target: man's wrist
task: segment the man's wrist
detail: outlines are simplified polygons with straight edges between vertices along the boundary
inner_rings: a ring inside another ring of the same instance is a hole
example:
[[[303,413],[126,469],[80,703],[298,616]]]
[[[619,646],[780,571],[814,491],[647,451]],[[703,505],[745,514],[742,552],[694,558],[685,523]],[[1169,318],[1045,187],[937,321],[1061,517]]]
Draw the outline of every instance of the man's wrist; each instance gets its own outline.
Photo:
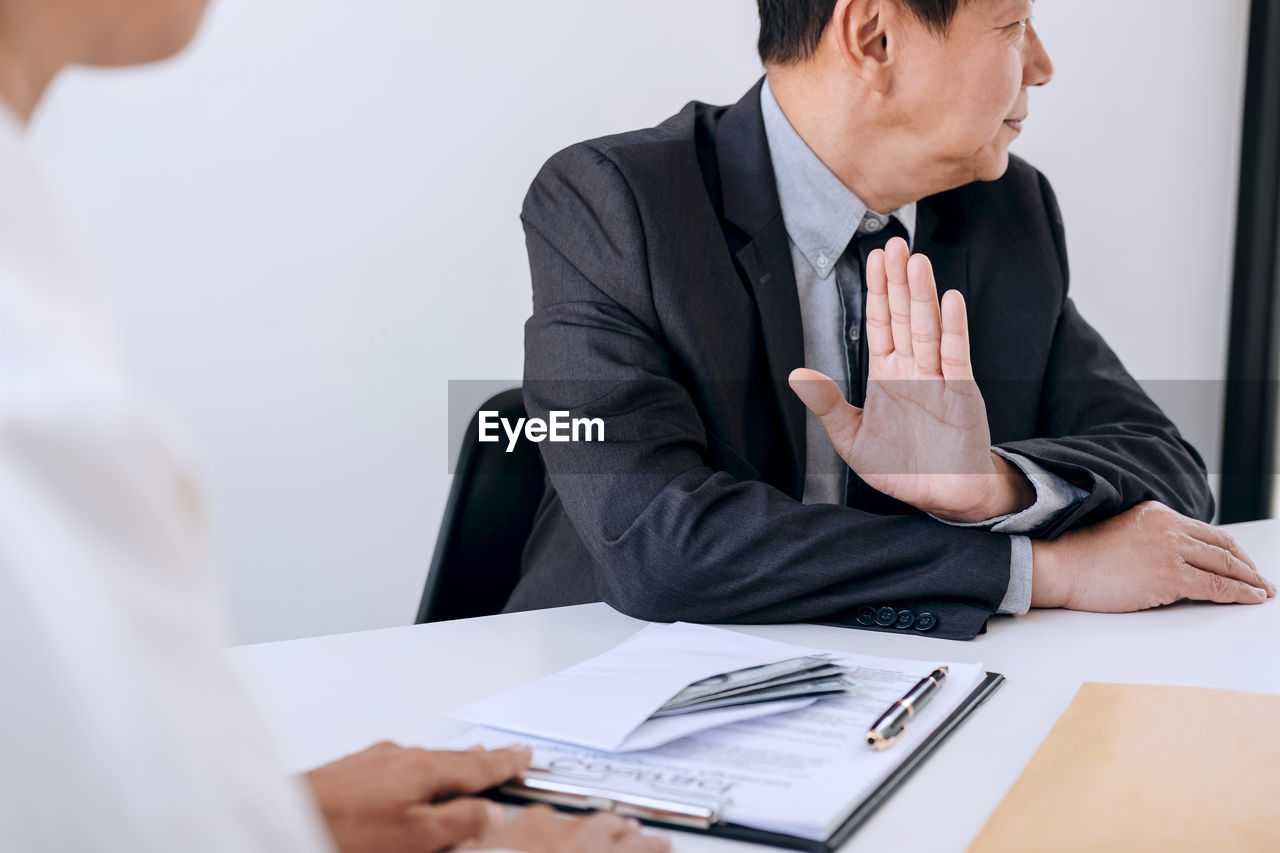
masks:
[[[992,452],[991,457],[996,470],[997,493],[993,502],[992,511],[985,517],[992,518],[1015,514],[1024,511],[1036,502],[1037,496],[1035,487],[1021,469],[1000,455]]]
[[[935,517],[952,523],[973,524],[998,519],[1021,512],[1034,505],[1037,499],[1037,492],[1030,480],[1018,467],[992,451],[993,474],[981,475],[988,492],[984,499],[974,508],[959,512],[929,511]]]
[[[1069,567],[1065,568],[1059,559],[1062,541],[1032,540],[1032,577],[1031,608],[1057,608],[1067,606],[1070,600],[1070,588]]]

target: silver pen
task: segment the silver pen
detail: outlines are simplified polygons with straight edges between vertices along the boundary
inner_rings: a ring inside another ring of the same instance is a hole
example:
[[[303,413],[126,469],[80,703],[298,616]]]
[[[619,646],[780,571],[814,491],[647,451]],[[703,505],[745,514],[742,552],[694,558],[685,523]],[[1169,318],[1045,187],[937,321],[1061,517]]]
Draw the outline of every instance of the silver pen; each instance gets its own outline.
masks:
[[[866,743],[874,749],[883,750],[890,746],[904,731],[907,723],[938,689],[948,674],[947,667],[940,667],[918,683],[900,699],[895,702],[871,727],[866,734]]]

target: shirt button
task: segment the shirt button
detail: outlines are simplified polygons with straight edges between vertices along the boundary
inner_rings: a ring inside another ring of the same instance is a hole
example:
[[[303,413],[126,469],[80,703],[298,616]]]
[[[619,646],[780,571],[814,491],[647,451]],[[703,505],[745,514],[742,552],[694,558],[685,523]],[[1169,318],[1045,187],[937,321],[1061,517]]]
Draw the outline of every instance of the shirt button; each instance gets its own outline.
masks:
[[[829,262],[828,257],[824,254],[819,254],[817,261],[819,266],[824,268],[828,266]]]
[[[884,223],[878,219],[869,217],[863,221],[863,230],[867,233],[876,233],[884,227]]]
[[[856,326],[849,327],[848,337],[851,342],[858,342],[860,335],[860,329]]]

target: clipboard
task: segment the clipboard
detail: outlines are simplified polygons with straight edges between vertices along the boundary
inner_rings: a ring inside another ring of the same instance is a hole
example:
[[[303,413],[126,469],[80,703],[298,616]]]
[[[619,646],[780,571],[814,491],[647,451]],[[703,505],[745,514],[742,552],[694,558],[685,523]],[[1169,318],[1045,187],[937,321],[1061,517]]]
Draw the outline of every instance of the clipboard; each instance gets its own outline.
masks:
[[[512,804],[547,803],[563,811],[575,813],[606,811],[638,819],[644,824],[660,828],[700,833],[732,840],[810,853],[835,853],[915,769],[1004,682],[1004,675],[987,672],[984,678],[957,708],[914,749],[906,753],[888,776],[853,808],[833,834],[823,842],[721,821],[722,804],[711,801],[682,801],[623,793],[546,777],[534,772],[521,781],[510,783],[486,793],[491,799]]]

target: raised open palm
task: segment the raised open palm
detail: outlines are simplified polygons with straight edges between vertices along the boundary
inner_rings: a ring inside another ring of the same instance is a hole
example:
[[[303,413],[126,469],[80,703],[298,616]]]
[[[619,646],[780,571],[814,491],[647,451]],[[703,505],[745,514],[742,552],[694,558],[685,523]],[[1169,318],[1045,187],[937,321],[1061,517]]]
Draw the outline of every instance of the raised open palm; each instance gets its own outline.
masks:
[[[958,292],[948,291],[940,304],[931,263],[922,255],[911,256],[905,240],[894,238],[885,249],[872,252],[868,260],[866,318],[869,355],[868,386],[863,409],[850,405],[833,380],[815,371],[800,368],[790,375],[791,386],[810,410],[821,419],[838,453],[865,482],[883,493],[951,521],[980,521],[1020,509],[1016,470],[991,452],[989,428],[984,400],[973,377],[965,302]]]

